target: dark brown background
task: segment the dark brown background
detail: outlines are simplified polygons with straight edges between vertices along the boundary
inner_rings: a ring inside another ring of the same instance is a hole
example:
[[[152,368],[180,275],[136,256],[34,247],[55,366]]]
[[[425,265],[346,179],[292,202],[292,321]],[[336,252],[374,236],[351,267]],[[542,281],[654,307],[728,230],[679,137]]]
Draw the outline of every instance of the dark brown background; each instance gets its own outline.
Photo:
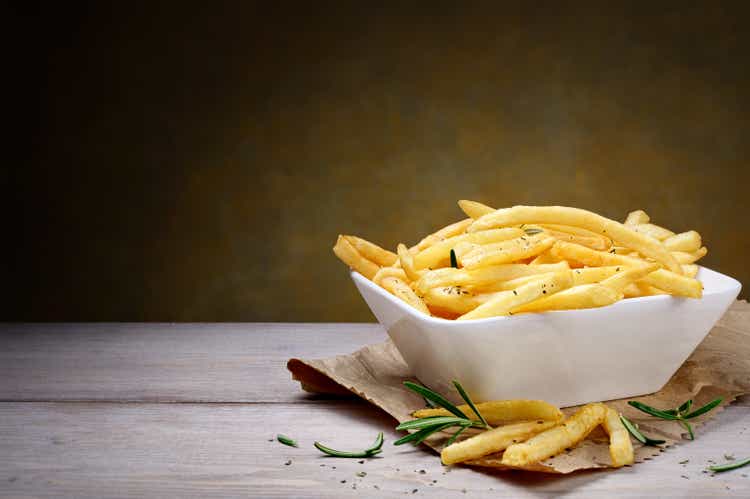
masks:
[[[3,313],[5,320],[356,321],[373,319],[330,249],[338,232],[358,234],[392,248],[398,241],[412,243],[430,230],[461,217],[454,201],[464,197],[500,206],[522,203],[576,205],[622,220],[630,209],[645,208],[656,222],[677,230],[699,229],[711,251],[704,264],[750,283],[748,212],[749,94],[747,13],[714,3],[562,6],[552,3],[466,5],[430,2],[376,7],[363,3],[325,3],[301,9],[292,3],[191,7],[183,3],[110,6],[103,3],[66,5],[19,3],[12,8],[17,36],[10,44],[16,93],[9,104],[20,113],[14,122],[23,156],[3,178],[9,215]]]

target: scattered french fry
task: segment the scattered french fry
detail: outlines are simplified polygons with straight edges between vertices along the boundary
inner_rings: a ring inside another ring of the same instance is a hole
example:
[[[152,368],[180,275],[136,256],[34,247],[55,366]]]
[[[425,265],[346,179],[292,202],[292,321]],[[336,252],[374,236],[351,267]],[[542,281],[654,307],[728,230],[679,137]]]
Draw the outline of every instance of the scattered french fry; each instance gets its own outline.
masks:
[[[561,452],[567,448],[573,447],[581,441],[595,428],[603,423],[608,408],[604,404],[597,403],[585,405],[572,416],[559,425],[536,435],[524,442],[511,445],[505,451],[502,458],[502,464],[513,467],[522,467],[533,463],[537,463]]]
[[[609,449],[613,467],[620,467],[634,463],[634,453],[629,433],[622,423],[618,414],[614,409],[607,407],[606,413],[601,424],[611,439]]]
[[[441,459],[444,465],[453,464],[479,458],[497,452],[501,451],[518,442],[522,442],[539,433],[557,425],[556,421],[537,420],[511,424],[499,427],[486,431],[460,442],[455,443],[444,448],[441,453]]]
[[[542,420],[558,422],[563,419],[563,415],[559,408],[545,401],[537,400],[515,399],[511,400],[500,400],[478,403],[476,407],[490,425],[502,425],[522,421]],[[423,418],[437,416],[451,416],[451,412],[441,408],[432,408],[415,411],[412,416],[416,418]],[[461,405],[457,407],[468,415],[472,411],[468,405]]]

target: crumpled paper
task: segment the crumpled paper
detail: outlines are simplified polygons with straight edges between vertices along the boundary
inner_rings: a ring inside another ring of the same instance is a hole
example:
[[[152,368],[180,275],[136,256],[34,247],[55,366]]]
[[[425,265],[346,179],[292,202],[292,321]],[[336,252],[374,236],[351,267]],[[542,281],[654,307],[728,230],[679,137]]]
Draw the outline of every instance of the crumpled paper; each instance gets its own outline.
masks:
[[[689,358],[659,392],[636,399],[659,408],[673,408],[692,397],[696,408],[718,397],[724,398],[721,406],[691,421],[695,428],[714,416],[737,397],[750,392],[750,304],[743,300],[736,301]],[[295,380],[299,380],[303,389],[317,393],[347,394],[354,393],[387,412],[400,422],[412,419],[410,413],[425,406],[423,399],[403,387],[402,381],[415,379],[391,340],[380,344],[370,345],[348,355],[316,360],[289,359],[287,366]],[[596,430],[575,448],[525,469],[553,473],[568,473],[578,470],[610,467],[610,461],[607,436],[601,431]],[[666,421],[649,416],[633,408],[624,399],[606,402],[638,425],[650,437],[667,441],[661,448],[646,446],[634,441],[635,461],[641,462],[659,454],[665,448],[683,440],[684,428],[674,421]],[[502,452],[464,464],[505,469],[501,462]],[[424,443],[438,453],[449,434],[438,434],[429,439]],[[562,409],[568,415],[575,411],[575,407]]]

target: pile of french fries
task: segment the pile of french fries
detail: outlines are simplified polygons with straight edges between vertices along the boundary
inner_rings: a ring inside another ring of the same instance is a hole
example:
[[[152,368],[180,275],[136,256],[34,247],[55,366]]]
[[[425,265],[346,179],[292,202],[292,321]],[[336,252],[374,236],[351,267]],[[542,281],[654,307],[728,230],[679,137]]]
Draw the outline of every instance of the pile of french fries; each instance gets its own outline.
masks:
[[[700,234],[693,230],[677,234],[650,222],[649,216],[642,210],[631,212],[623,224],[582,209],[554,206],[517,206],[497,210],[477,202],[462,200],[458,203],[468,218],[447,226],[428,236],[410,248],[400,243],[394,253],[356,236],[340,235],[332,251],[347,265],[424,314],[446,319],[467,320],[534,312],[602,307],[626,298],[664,294],[700,299],[703,287],[696,277],[699,268],[695,263],[707,253]]]
[[[587,404],[567,419],[558,408],[543,401],[531,400],[502,400],[476,404],[477,409],[493,428],[443,448],[440,458],[444,464],[464,463],[503,451],[502,464],[516,468],[529,467],[575,446],[583,440],[598,426],[602,426],[610,439],[609,449],[613,468],[634,463],[634,454],[630,436],[616,411],[602,403]],[[424,409],[414,412],[413,417],[420,418],[451,415],[446,409]],[[458,409],[469,410],[465,405]]]

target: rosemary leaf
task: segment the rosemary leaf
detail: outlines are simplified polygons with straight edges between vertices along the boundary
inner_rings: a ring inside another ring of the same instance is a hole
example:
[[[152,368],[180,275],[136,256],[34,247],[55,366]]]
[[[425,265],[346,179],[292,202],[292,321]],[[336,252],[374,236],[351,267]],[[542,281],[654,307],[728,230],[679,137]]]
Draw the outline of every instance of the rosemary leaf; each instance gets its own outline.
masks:
[[[370,448],[360,451],[341,451],[333,449],[324,445],[319,442],[314,442],[315,447],[322,452],[333,457],[348,458],[366,458],[371,457],[381,452],[382,452],[382,447],[384,440],[382,431],[380,432],[372,446]]]
[[[538,228],[528,228],[523,231],[528,235],[534,235],[543,232],[543,230]]]
[[[420,443],[434,433],[441,431],[449,427],[454,426],[454,423],[444,423],[446,424],[425,427],[414,433],[409,434],[405,436],[394,442],[394,445],[401,445],[405,443],[412,442],[416,445]]]
[[[665,440],[652,439],[642,434],[629,419],[622,415],[620,415],[620,419],[623,424],[633,437],[640,442],[645,445],[652,446],[656,446],[665,443]]]
[[[742,460],[732,462],[727,464],[711,466],[706,469],[715,472],[723,472],[728,471],[742,467],[750,464],[750,457]]]
[[[701,415],[713,409],[720,404],[723,400],[722,398],[718,398],[714,400],[694,411],[684,416],[683,415],[684,419],[691,419]]]
[[[679,423],[688,431],[689,437],[690,440],[694,440],[695,436],[691,424],[686,421],[679,419]]]
[[[678,416],[669,413],[652,407],[637,401],[629,401],[628,404],[646,413],[659,418],[669,420],[677,420],[680,418]]]
[[[481,414],[471,399],[462,386],[457,380],[453,380],[453,384],[460,395],[471,409],[476,415],[484,426],[489,429],[490,427],[486,420]]]
[[[277,440],[281,443],[288,446],[294,447],[298,447],[297,442],[289,437],[286,436],[282,434],[278,434],[277,436]]]
[[[689,400],[682,404],[676,411],[679,415],[683,416],[689,412],[691,407],[693,403],[693,399],[689,399]]]
[[[450,252],[450,264],[452,268],[458,268],[457,260],[456,255],[454,249],[451,249]]]
[[[409,381],[405,381],[404,386],[425,398],[444,408],[453,414],[460,418],[469,419],[461,410],[442,396],[425,387]]]
[[[444,445],[445,447],[449,446],[454,443],[457,438],[468,426],[465,425],[460,428],[448,439]]]
[[[466,422],[471,423],[471,421],[466,418],[459,418],[448,416],[437,416],[424,418],[407,421],[398,425],[395,430],[404,430],[419,429],[427,427],[438,426],[446,424],[456,425],[461,424]]]

